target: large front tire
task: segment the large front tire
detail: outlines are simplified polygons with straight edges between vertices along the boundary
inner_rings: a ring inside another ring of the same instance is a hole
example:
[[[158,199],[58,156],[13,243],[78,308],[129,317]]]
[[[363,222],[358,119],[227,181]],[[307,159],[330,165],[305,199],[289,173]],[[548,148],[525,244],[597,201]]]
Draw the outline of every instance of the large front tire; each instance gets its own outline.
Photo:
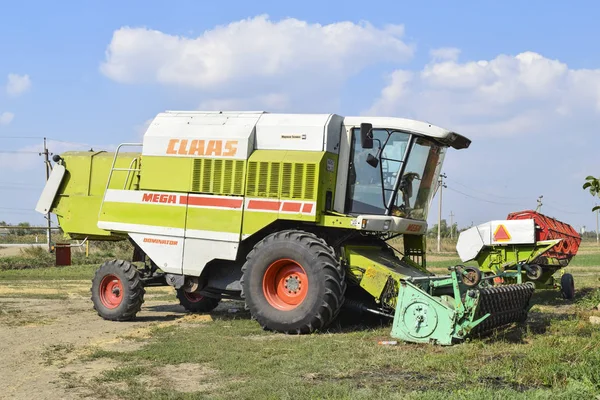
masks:
[[[124,321],[133,319],[140,310],[145,292],[143,285],[136,267],[129,262],[121,260],[113,260],[103,263],[96,272],[92,282],[92,286],[91,291],[94,308],[101,317],[108,320],[119,321]]]
[[[344,301],[344,294],[346,287],[344,271],[333,250],[324,240],[311,233],[300,231],[288,230],[269,235],[255,246],[248,256],[243,268],[242,286],[246,304],[252,315],[264,329],[287,333],[301,334],[323,329],[336,318]]]

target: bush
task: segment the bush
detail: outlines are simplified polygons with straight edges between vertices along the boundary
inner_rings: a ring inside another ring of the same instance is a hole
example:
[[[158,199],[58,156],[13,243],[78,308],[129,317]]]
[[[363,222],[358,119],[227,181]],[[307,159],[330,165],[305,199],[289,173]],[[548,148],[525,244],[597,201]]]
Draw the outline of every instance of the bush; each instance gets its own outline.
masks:
[[[129,242],[125,241],[111,242],[91,241],[89,247],[89,257],[85,256],[84,247],[72,247],[72,252],[71,261],[72,265],[89,265],[100,264],[109,259],[121,259],[128,260],[132,257],[133,247]],[[19,256],[0,257],[0,270],[15,270],[35,268],[45,268],[55,266],[55,254],[49,253],[45,247],[35,246],[21,248]]]

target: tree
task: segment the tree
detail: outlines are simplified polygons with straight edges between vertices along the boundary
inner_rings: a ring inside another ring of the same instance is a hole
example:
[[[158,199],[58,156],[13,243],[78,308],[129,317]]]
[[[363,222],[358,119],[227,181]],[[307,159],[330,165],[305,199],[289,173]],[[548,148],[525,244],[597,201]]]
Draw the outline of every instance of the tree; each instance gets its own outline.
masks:
[[[451,232],[450,227],[445,219],[441,219],[441,237],[448,238],[452,235],[450,235]],[[436,237],[437,235],[438,230],[438,226],[439,225],[435,224],[428,231],[428,235],[432,237]],[[458,233],[458,227],[457,223],[453,223],[453,228],[454,236],[456,237]]]
[[[589,190],[589,191],[592,196],[596,196],[600,197],[600,180],[599,178],[595,178],[592,176],[588,176],[587,178],[586,176],[586,181],[583,185],[583,189],[585,190]],[[600,209],[600,206],[596,206],[591,210],[594,211]]]
[[[27,222],[19,222],[15,227],[10,229],[8,233],[12,235],[23,236],[34,233],[34,230],[28,229],[31,225]]]

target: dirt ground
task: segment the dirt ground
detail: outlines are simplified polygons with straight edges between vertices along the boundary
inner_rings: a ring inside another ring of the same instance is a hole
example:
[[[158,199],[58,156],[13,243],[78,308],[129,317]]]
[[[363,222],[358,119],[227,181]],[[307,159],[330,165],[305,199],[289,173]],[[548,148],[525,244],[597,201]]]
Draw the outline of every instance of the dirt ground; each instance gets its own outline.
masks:
[[[16,256],[20,254],[21,248],[17,247],[2,247],[0,244],[0,257]]]
[[[183,307],[169,302],[147,300],[134,322],[114,322],[102,320],[94,311],[89,298],[78,295],[69,295],[68,299],[36,299],[17,297],[0,297],[0,398],[13,399],[75,399],[83,397],[94,397],[92,393],[85,393],[81,389],[69,387],[65,380],[68,376],[78,379],[90,379],[116,366],[103,359],[83,364],[78,361],[83,355],[99,348],[109,350],[124,351],[133,350],[144,342],[139,341],[152,326],[177,323],[194,316],[184,313]],[[132,337],[137,340],[122,340],[123,336]]]

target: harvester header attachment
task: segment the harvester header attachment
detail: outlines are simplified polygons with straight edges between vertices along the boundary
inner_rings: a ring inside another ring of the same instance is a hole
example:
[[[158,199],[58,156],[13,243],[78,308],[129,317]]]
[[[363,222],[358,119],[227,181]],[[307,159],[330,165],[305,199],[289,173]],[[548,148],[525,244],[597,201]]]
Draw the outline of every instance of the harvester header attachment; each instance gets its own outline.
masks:
[[[508,270],[515,270],[518,266],[522,267],[525,275],[524,279],[534,282],[537,288],[549,288],[560,287],[565,298],[572,298],[574,294],[574,286],[572,274],[565,274],[563,270],[577,253],[581,241],[581,237],[572,226],[535,211],[528,210],[509,214],[506,220],[491,221],[471,228],[461,232],[457,245],[457,252],[463,262],[475,260],[484,274],[495,274]],[[555,283],[553,276],[558,270],[562,271],[560,284]]]
[[[401,287],[393,323],[392,336],[410,342],[450,345],[462,341],[467,338],[488,333],[494,329],[516,322],[522,322],[526,319],[530,300],[534,290],[533,284],[517,284],[501,287],[488,286],[489,282],[481,281],[481,286],[470,287],[464,283],[473,284],[470,275],[478,272],[475,268],[451,267],[451,275],[446,277],[437,276],[429,280],[425,286],[429,286],[428,292],[416,283],[425,283],[422,279],[401,282]],[[448,294],[431,295],[436,292]]]

